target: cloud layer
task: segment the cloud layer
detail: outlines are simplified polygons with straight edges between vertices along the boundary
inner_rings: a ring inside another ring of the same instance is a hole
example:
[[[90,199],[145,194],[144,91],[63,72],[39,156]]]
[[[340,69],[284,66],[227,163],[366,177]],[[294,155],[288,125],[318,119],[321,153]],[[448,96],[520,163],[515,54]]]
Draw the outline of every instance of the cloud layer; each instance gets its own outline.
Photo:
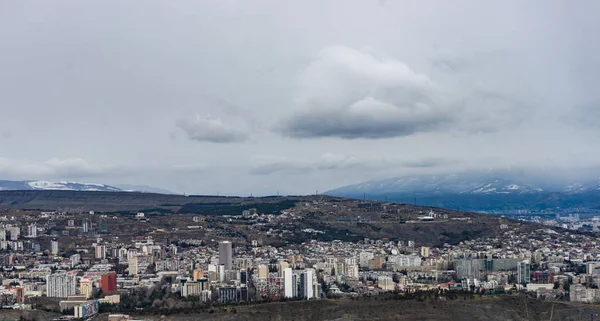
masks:
[[[294,138],[337,137],[346,139],[367,138],[385,138],[410,135],[414,133],[432,131],[453,121],[450,98],[439,85],[432,81],[428,76],[414,71],[402,62],[386,56],[360,51],[349,47],[335,46],[323,49],[317,58],[300,74],[296,100],[299,110],[284,123],[283,133]]]
[[[599,166],[598,140],[600,47],[591,37],[600,29],[600,2],[586,1],[575,6],[558,1],[379,1],[315,0],[293,1],[194,1],[171,3],[149,0],[143,11],[134,2],[101,0],[15,1],[0,6],[0,179],[83,179],[97,183],[151,185],[181,192],[235,194],[311,193],[370,179],[401,176],[427,171],[446,172],[505,166],[568,168]]]

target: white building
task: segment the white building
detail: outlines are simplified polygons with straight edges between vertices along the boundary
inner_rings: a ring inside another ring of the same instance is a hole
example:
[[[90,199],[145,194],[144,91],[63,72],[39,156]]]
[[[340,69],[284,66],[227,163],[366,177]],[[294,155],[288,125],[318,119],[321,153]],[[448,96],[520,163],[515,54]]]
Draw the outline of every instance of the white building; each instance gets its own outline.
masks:
[[[56,240],[52,240],[51,243],[51,254],[56,255],[57,255],[59,250],[58,249],[58,241]]]
[[[309,300],[315,298],[314,289],[313,278],[314,272],[311,270],[307,270],[301,274],[301,286],[303,291],[302,296],[305,299]]]
[[[98,259],[105,259],[106,257],[106,246],[104,245],[96,245],[95,248],[95,258]]]
[[[69,296],[73,296],[77,294],[77,284],[76,275],[73,273],[68,273],[62,270],[61,272],[54,274],[49,275],[47,278],[47,297],[54,297],[65,298]]]
[[[28,226],[28,233],[27,233],[29,238],[36,238],[37,236],[37,227],[35,223],[34,223]]]
[[[283,269],[284,283],[284,296],[287,298],[292,298],[294,295],[294,291],[293,286],[294,288],[293,279],[293,274],[292,269],[288,267]]]

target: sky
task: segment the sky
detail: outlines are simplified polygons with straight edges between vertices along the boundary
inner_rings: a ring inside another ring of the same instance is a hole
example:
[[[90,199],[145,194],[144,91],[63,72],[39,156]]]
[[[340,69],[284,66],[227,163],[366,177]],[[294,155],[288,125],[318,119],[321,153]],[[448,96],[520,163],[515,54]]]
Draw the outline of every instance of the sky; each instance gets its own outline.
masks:
[[[278,0],[126,1],[0,1],[0,179],[72,180],[97,183],[150,185],[181,193],[240,195],[307,194],[373,179],[489,168],[552,168],[561,171],[600,166],[600,55],[598,42],[600,1],[485,1],[325,0],[283,1]]]

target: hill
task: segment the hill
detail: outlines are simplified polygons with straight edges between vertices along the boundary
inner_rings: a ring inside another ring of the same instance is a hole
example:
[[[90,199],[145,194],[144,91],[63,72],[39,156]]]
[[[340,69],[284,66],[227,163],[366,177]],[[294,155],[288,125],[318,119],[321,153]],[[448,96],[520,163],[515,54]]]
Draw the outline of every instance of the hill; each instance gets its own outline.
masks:
[[[414,203],[429,206],[463,209],[473,211],[539,210],[556,209],[600,209],[600,187],[598,179],[593,179],[579,182],[567,181],[554,181],[534,176],[519,175],[509,171],[489,171],[485,172],[467,172],[455,174],[408,176],[382,180],[370,181],[342,187],[325,192],[328,195],[346,197],[376,199],[376,200]]]
[[[123,216],[122,226],[134,227],[129,233],[140,235],[168,227],[183,231],[190,225],[194,225],[189,214],[203,217],[203,225],[208,233],[246,241],[259,239],[266,244],[280,245],[305,242],[310,240],[325,241],[339,240],[355,242],[365,238],[404,241],[412,240],[423,245],[455,244],[464,240],[487,235],[495,235],[501,232],[500,225],[527,225],[520,222],[494,216],[434,208],[432,214],[428,214],[433,208],[394,203],[367,202],[351,199],[318,195],[302,196],[242,197],[204,196],[198,195],[189,196],[126,192],[44,191],[0,191],[0,208],[6,209],[62,211],[77,213],[85,213],[91,211],[98,213],[114,213]],[[128,217],[140,210],[152,218],[142,223]],[[255,208],[259,216],[255,218],[241,217],[242,210]],[[273,214],[272,218],[261,217],[262,213]],[[435,219],[429,220],[430,215],[434,215]]]
[[[301,197],[271,197],[253,198],[193,195],[187,196],[181,195],[150,193],[115,191],[80,191],[58,190],[5,190],[0,192],[0,207],[18,209],[42,210],[80,212],[94,211],[99,212],[132,212],[139,211],[169,213],[186,213],[205,214],[208,208],[218,209],[219,215],[239,215],[242,209],[251,205],[258,206],[265,203],[269,204],[282,202],[288,200],[297,200]],[[235,212],[223,210],[223,208],[235,208]]]

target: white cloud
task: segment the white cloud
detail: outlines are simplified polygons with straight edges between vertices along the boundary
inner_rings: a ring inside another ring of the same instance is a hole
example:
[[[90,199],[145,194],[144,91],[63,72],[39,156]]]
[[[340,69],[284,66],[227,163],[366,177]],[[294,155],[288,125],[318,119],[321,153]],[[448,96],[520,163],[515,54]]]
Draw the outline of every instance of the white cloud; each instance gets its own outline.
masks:
[[[404,63],[392,58],[346,47],[335,46],[323,49],[316,60],[311,63],[299,76],[296,101],[298,110],[284,125],[283,131],[286,135],[297,138],[318,137],[337,137],[349,139],[360,138],[384,138],[410,135],[418,132],[434,130],[445,123],[454,121],[451,106],[451,97],[442,87],[431,80],[427,75],[413,71]]]
[[[299,74],[296,92],[296,110],[284,123],[281,130],[285,135],[296,138],[334,137],[346,139],[366,138],[371,139],[402,137],[424,132],[473,131],[494,131],[514,124],[518,113],[526,110],[518,98],[478,82],[478,78],[470,79],[454,71],[441,77],[445,84],[437,83],[428,75],[414,71],[404,62],[380,53],[361,51],[347,47],[336,46],[323,49],[315,60]]]
[[[214,117],[203,117],[198,114],[196,114],[191,117],[181,118],[176,121],[176,126],[185,133],[185,134],[189,139],[202,142],[221,143],[228,143],[243,142],[249,139],[248,133],[244,129],[225,124],[220,118]]]

